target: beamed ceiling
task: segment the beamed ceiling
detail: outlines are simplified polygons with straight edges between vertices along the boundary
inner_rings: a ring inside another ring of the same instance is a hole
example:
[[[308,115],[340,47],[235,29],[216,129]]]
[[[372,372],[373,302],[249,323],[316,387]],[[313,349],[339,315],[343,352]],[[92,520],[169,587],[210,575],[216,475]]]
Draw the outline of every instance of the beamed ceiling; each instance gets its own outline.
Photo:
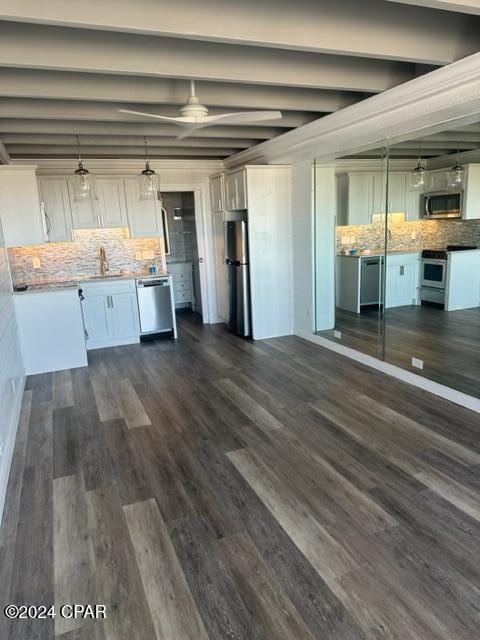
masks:
[[[224,158],[281,134],[475,52],[480,48],[480,20],[478,0],[255,0],[175,0],[84,0],[75,3],[62,0],[0,0],[0,139],[12,158],[72,157],[76,154],[75,135],[79,134],[84,157],[133,157],[143,155],[143,136],[147,136],[152,158]],[[175,116],[189,96],[189,78],[196,81],[197,94],[213,115],[233,111],[272,109],[282,111],[283,119],[239,126],[217,125],[199,130],[183,140],[176,139],[183,130],[172,124],[118,112],[119,108]],[[431,139],[431,149],[449,150],[449,142],[445,136]]]

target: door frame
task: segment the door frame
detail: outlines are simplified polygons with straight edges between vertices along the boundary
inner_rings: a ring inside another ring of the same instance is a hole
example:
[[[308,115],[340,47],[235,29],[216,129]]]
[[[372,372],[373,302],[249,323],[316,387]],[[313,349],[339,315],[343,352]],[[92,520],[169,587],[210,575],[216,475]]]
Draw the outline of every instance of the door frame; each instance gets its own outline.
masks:
[[[203,262],[199,260],[199,269],[202,305],[202,318],[205,325],[214,322],[215,314],[211,312],[211,307],[210,302],[216,295],[215,287],[213,285],[214,281],[209,273],[213,258],[212,253],[213,230],[208,226],[208,221],[211,221],[207,214],[209,210],[206,201],[208,194],[208,185],[187,183],[183,184],[173,184],[169,183],[161,186],[161,193],[184,192],[192,192],[194,196],[195,220],[199,258],[203,258]],[[210,238],[208,232],[209,227],[210,229]]]

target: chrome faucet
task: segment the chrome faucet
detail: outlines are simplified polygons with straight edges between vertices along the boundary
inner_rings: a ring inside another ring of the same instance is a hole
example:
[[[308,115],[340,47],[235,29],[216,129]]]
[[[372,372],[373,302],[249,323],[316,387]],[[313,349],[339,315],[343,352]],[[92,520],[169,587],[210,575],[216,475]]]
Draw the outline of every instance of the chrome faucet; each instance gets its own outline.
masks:
[[[99,253],[100,265],[100,272],[101,276],[105,276],[108,274],[109,270],[109,265],[106,253],[105,247],[101,245]]]

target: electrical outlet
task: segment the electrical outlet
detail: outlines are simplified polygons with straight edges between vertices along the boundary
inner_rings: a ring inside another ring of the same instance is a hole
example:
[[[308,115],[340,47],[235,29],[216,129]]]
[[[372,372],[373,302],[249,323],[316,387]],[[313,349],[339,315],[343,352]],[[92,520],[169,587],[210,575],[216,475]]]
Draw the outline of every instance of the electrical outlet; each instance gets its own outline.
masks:
[[[356,238],[353,234],[351,237],[350,235],[350,244],[355,244]]]
[[[146,260],[154,259],[155,255],[154,251],[150,250],[147,250],[143,251],[143,259]]]
[[[142,253],[141,251],[137,251],[136,253],[135,251],[135,259],[138,260],[142,260]]]
[[[412,230],[411,236],[411,240],[416,240],[417,236],[417,232],[414,230],[413,232]]]
[[[350,237],[348,236],[341,236],[341,245],[348,245],[350,242]]]
[[[412,356],[411,361],[412,366],[417,368],[423,370],[424,366],[424,362],[423,360],[418,358],[413,357]]]
[[[341,331],[335,330],[333,332],[334,337],[338,339],[340,339],[342,338],[342,334]]]
[[[34,256],[33,258],[32,256],[32,265],[34,269],[40,269],[41,267],[41,262],[39,257],[38,256]]]

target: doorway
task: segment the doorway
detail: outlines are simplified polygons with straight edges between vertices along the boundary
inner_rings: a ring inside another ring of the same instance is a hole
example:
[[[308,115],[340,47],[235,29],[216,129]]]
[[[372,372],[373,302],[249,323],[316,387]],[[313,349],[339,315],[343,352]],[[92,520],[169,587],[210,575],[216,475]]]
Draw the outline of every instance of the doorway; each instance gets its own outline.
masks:
[[[173,280],[176,312],[190,311],[203,318],[202,303],[202,290],[200,274],[200,261],[195,202],[195,195],[193,191],[162,192],[164,207],[167,213],[168,233],[169,240],[167,249],[166,260],[167,271],[172,274]]]

